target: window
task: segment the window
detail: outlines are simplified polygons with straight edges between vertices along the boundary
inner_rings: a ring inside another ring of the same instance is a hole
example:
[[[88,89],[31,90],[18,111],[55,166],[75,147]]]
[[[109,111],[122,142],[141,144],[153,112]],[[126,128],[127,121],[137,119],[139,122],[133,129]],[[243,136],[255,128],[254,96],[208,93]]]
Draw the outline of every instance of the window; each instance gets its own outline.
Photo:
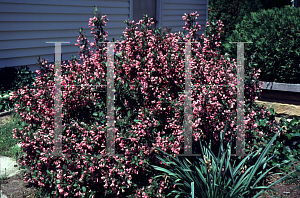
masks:
[[[131,5],[129,6],[132,8],[131,15],[131,20],[135,20],[134,21],[136,24],[139,20],[143,19],[143,15],[146,14],[147,14],[149,18],[153,18],[155,24],[152,25],[151,28],[156,28],[156,21],[157,23],[156,16],[157,12],[156,11],[157,1],[155,0],[130,0]]]

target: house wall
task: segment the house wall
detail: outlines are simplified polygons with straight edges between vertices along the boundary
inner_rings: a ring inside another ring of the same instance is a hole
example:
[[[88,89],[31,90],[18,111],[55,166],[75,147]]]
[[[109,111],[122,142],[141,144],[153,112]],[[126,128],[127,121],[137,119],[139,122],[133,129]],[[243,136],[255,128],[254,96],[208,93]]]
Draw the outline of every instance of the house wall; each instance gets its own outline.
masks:
[[[106,15],[109,20],[107,24],[108,38],[110,41],[113,37],[119,39],[126,26],[123,21],[130,18],[130,0],[83,0],[63,0],[65,1],[57,0],[46,1],[36,0],[0,0],[0,68],[7,66],[9,67],[26,65],[30,67],[31,71],[35,71],[39,67],[33,67],[37,62],[36,56],[40,56],[42,58],[49,59],[49,63],[54,60],[54,45],[45,41],[70,41],[70,44],[62,44],[62,60],[70,60],[71,55],[78,55],[79,48],[73,44],[75,44],[79,35],[78,30],[82,27],[89,41],[93,40],[93,35],[90,34],[90,29],[88,25],[89,18],[93,17],[93,6],[97,5],[101,15]]]
[[[43,0],[0,0],[0,68],[6,67],[18,67],[27,65],[31,71],[35,71],[40,68],[35,65],[37,61],[36,57],[39,56],[43,59],[48,59],[50,64],[54,62],[54,43],[46,43],[46,41],[69,41],[70,43],[66,44],[62,44],[62,61],[70,60],[72,55],[76,55],[79,59],[78,51],[81,49],[74,45],[79,35],[78,30],[82,27],[84,33],[89,41],[93,41],[93,35],[90,34],[90,29],[88,25],[89,18],[93,17],[93,5],[97,6],[102,15],[106,15],[109,20],[105,29],[108,33],[108,40],[119,40],[127,25],[122,22],[126,19],[135,20],[135,22],[142,18],[143,14],[147,14],[157,21],[156,27],[173,27],[172,32],[179,31],[183,31],[184,22],[182,19],[182,14],[197,11],[200,15],[197,21],[204,27],[207,20],[207,10],[208,0],[62,0],[53,0],[49,1]],[[200,33],[204,33],[204,28]]]
[[[206,24],[208,17],[208,9],[209,1],[207,0],[158,0],[157,4],[158,10],[161,10],[161,12],[157,14],[158,27],[163,27],[164,30],[167,25],[168,28],[172,28],[171,32],[176,32],[185,30],[181,27],[185,26],[185,21],[183,21],[182,16],[186,13],[188,14],[196,11],[200,15],[199,16],[196,20],[201,27],[201,30],[197,33],[199,34],[203,34],[206,26]]]
[[[197,33],[203,34],[205,29],[206,21],[207,23],[208,13],[207,7],[210,1],[206,0],[132,0],[133,10],[133,21],[137,22],[142,19],[144,14],[147,14],[149,17],[154,19],[155,23],[153,27],[165,29],[167,27],[172,28],[171,32],[174,33],[174,32],[183,31],[183,26],[185,25],[185,21],[183,21],[182,16],[186,13],[191,13],[196,11],[200,15],[196,21],[202,26],[200,31]]]

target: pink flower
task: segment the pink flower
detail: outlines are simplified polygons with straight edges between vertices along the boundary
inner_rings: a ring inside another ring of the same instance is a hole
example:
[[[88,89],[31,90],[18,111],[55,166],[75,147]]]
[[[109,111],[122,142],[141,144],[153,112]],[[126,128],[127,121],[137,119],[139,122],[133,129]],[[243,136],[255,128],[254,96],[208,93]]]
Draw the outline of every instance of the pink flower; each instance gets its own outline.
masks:
[[[61,188],[59,190],[60,195],[61,194],[65,191]]]
[[[90,46],[93,47],[95,46],[95,43],[90,43]]]

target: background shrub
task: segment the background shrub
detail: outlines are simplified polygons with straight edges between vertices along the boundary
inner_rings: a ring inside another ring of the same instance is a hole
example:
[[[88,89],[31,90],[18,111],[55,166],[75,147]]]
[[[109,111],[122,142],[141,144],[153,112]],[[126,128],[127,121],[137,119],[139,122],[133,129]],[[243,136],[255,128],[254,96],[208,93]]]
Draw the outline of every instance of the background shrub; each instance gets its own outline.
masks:
[[[208,21],[211,23],[215,23],[220,20],[224,23],[224,27],[220,33],[220,37],[219,42],[221,42],[222,43],[220,47],[220,52],[223,56],[225,54],[224,45],[225,43],[229,41],[226,40],[233,32],[237,23],[241,22],[244,16],[249,14],[252,12],[256,12],[260,10],[260,9],[264,9],[264,4],[260,1],[262,0],[247,0],[243,1],[235,0],[210,0],[209,2],[208,13]],[[204,34],[208,35],[210,34],[205,31],[206,33]],[[235,51],[233,55],[235,55],[237,51]],[[230,44],[233,45],[234,47],[234,44]]]
[[[32,84],[35,80],[35,74],[32,72],[28,70],[30,69],[26,66],[22,66],[21,68],[6,67],[0,69],[0,77],[1,75],[0,84],[0,112],[2,112],[10,110],[14,108],[14,103],[10,100],[9,99],[10,94],[14,91],[23,86],[28,86],[29,88],[33,88]]]
[[[289,0],[246,0],[242,1],[238,0],[210,0],[208,8],[208,20],[210,23],[214,22],[215,23],[220,20],[223,22],[224,26],[223,30],[220,33],[220,37],[219,41],[222,43],[220,47],[220,52],[223,56],[225,53],[224,44],[228,43],[227,39],[233,32],[236,28],[235,26],[242,21],[244,16],[249,15],[253,12],[258,12],[261,10],[273,9],[274,7],[281,8],[287,5],[293,5]],[[235,55],[236,53],[229,55]],[[210,34],[205,34],[208,35]]]
[[[236,57],[236,45],[230,44],[229,41],[250,42],[254,42],[250,44],[245,44],[245,65],[250,62],[252,62],[253,68],[261,70],[260,80],[263,81],[273,82],[294,83],[300,83],[300,49],[299,45],[300,39],[300,9],[294,7],[286,6],[283,8],[277,8],[265,10],[261,10],[250,15],[246,15],[241,22],[237,24],[233,34],[228,37],[226,42],[224,43],[225,51],[232,58]]]

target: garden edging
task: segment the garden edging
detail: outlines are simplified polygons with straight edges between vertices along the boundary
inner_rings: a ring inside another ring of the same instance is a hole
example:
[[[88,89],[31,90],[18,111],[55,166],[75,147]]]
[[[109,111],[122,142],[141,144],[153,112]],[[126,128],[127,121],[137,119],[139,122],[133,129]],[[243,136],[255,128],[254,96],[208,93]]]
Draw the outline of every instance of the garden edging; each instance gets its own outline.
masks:
[[[300,119],[300,84],[291,84],[285,83],[267,82],[261,81],[259,82],[263,82],[262,87],[262,89],[261,98],[255,102],[260,105],[264,105],[265,107],[274,108],[275,113],[276,117],[276,120],[278,120],[282,117],[286,117],[290,120],[294,117]]]

